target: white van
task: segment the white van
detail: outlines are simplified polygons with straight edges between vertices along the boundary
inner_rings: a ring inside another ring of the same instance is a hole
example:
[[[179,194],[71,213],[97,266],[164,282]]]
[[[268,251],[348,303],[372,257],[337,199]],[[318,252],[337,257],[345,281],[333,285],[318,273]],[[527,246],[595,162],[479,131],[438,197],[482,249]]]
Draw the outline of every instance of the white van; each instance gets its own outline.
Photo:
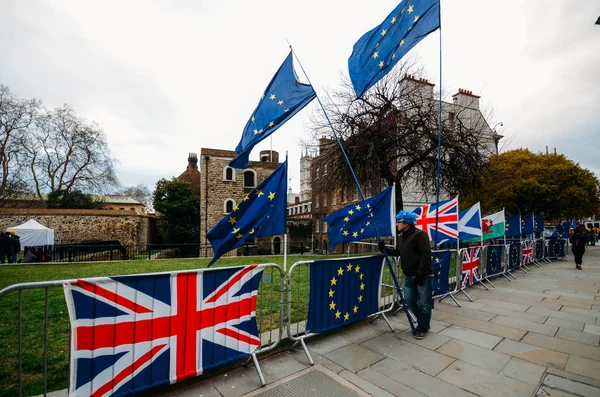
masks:
[[[590,229],[593,228],[597,229],[600,228],[600,221],[596,220],[588,220],[583,222],[583,225],[584,223],[586,229]]]

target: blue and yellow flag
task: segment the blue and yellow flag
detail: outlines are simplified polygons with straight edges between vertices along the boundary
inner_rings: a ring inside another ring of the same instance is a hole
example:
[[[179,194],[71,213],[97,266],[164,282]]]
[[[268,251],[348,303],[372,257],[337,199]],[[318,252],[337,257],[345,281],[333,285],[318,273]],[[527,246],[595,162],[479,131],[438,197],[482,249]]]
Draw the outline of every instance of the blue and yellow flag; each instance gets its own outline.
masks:
[[[521,233],[524,235],[528,235],[533,234],[535,230],[535,226],[534,215],[535,214],[531,213],[521,217]]]
[[[451,251],[434,251],[432,255],[433,278],[432,295],[437,296],[443,295],[449,292],[449,276],[451,256]]]
[[[310,266],[310,281],[309,308],[306,328],[308,332],[319,333],[359,321],[378,311],[382,270],[384,259],[382,255],[365,257],[336,259],[314,261]]]
[[[520,213],[516,213],[518,214],[513,215],[506,220],[505,225],[505,237],[520,237],[522,233],[521,230],[521,217]]]
[[[223,254],[233,249],[244,245],[247,239],[251,238],[286,234],[287,202],[287,158],[286,161],[267,178],[235,205],[232,212],[227,215],[208,232],[207,237],[213,248],[214,256],[209,266],[219,259]]]
[[[232,167],[240,169],[248,168],[249,155],[254,146],[269,136],[315,98],[316,94],[311,85],[299,82],[294,70],[292,51],[287,57],[274,76],[261,97],[257,106],[246,125],[243,132],[242,137],[235,150],[238,155],[228,164]]]
[[[504,245],[488,245],[486,252],[486,270],[487,276],[491,276],[502,272],[502,253],[504,249]]]
[[[391,236],[395,235],[395,190],[393,185],[382,192],[375,196],[365,200],[366,204],[362,201],[343,208],[327,216],[324,220],[329,226],[327,233],[330,247],[332,249],[339,244],[345,242],[358,241],[366,238],[377,237],[377,232],[373,224],[374,221],[380,236]],[[369,213],[370,211],[373,216],[372,220]]]
[[[509,244],[508,249],[508,253],[509,257],[508,260],[508,264],[509,270],[514,270],[519,267],[520,267],[521,263],[521,244],[518,242],[513,243]]]
[[[543,233],[544,229],[544,219],[543,215],[537,215],[539,216],[535,216],[534,225],[534,231],[538,233]]]
[[[349,73],[357,98],[388,73],[403,56],[426,36],[440,27],[440,0],[407,0],[400,3],[386,18],[381,24],[364,34],[355,44],[351,55],[348,61]]]

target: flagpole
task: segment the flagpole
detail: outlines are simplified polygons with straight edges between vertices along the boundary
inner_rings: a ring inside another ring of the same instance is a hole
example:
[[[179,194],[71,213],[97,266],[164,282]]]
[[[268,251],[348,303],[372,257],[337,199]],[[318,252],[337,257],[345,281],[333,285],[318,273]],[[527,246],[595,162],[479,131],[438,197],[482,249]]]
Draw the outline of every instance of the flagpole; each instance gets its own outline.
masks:
[[[315,96],[320,106],[337,142],[349,168],[363,202],[366,208],[366,200],[357,178],[341,142],[329,118],[324,106],[315,90]],[[402,291],[388,256],[384,249],[383,254],[396,288],[401,303],[403,307],[413,334],[416,332],[416,329],[410,314],[409,315],[408,307],[403,297]],[[301,63],[288,40],[288,44],[301,69],[309,84],[314,87],[311,82]],[[373,216],[372,211],[369,211],[369,217],[371,218],[372,224],[375,229],[376,234],[379,241],[382,241],[379,231]]]
[[[442,40],[441,17],[441,3],[440,1],[439,24],[439,73],[440,77],[439,86],[440,95],[439,100],[438,129],[438,149],[437,170],[436,193],[436,213],[435,230],[434,249],[437,250],[438,234],[439,212],[440,179],[441,165],[441,145],[442,123]],[[457,241],[457,251],[459,248],[457,239]]]

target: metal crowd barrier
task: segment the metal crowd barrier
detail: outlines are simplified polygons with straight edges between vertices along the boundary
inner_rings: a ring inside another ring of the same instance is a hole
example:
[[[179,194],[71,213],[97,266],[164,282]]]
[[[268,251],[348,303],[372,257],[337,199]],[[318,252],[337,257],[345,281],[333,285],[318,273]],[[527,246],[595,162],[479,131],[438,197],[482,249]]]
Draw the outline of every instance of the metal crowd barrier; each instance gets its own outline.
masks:
[[[296,262],[289,268],[287,282],[287,317],[288,321],[287,326],[288,336],[294,343],[292,349],[299,344],[305,353],[310,365],[314,365],[314,362],[305,343],[305,339],[311,338],[319,334],[306,330],[309,309],[310,287],[310,265],[316,261],[313,260]],[[373,321],[379,317],[382,317],[390,329],[394,332],[394,328],[385,315],[393,310],[397,298],[391,274],[388,267],[385,263],[382,267],[382,275],[380,288],[379,305],[379,310],[367,316]],[[389,257],[395,270],[397,276],[398,274],[398,263],[391,257]],[[329,259],[329,261],[347,261],[346,257],[345,258]]]
[[[68,344],[58,344],[50,342],[48,332],[51,318],[57,318],[59,322],[69,323],[64,295],[62,288],[65,283],[75,283],[77,279],[14,284],[0,290],[0,305],[9,306],[7,295],[18,292],[17,315],[17,330],[5,334],[10,335],[17,335],[17,368],[13,371],[17,373],[18,389],[18,395],[23,397],[23,355],[24,349],[37,353],[42,353],[43,391],[44,396],[48,391],[48,359],[49,355],[56,362],[56,357],[70,351],[70,324],[68,328]],[[246,364],[253,360],[261,385],[265,385],[264,377],[258,362],[257,355],[276,348],[283,336],[283,311],[285,274],[279,265],[271,263],[258,265],[264,268],[261,282],[258,289],[256,307],[256,321],[261,342],[261,346],[251,354]],[[24,295],[28,304],[28,317],[36,319],[35,310],[40,308],[40,300],[43,300],[43,325],[36,325],[24,324],[23,309]],[[35,337],[27,339],[43,339],[43,349],[31,344],[23,346],[23,334],[25,325],[28,338],[30,333],[36,333]],[[198,271],[202,273],[222,270],[227,268],[213,268],[209,269],[186,270],[182,272]],[[173,274],[179,272],[163,272],[161,273],[147,273],[143,275]],[[11,325],[5,319],[0,326],[0,330]],[[52,334],[50,339],[58,339],[60,335]],[[12,368],[3,368],[12,372]],[[59,324],[63,329],[65,324]],[[30,293],[23,293],[31,289]],[[8,344],[8,340],[2,342]]]

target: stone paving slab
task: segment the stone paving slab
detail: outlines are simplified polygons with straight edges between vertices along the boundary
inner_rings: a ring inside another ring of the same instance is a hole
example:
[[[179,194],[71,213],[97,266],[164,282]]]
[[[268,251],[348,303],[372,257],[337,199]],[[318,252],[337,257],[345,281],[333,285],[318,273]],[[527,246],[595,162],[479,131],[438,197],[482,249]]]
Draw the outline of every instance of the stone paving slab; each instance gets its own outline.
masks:
[[[350,371],[355,373],[385,358],[385,356],[374,351],[361,346],[357,344],[350,344],[325,355],[325,357]]]
[[[583,332],[599,335],[600,335],[600,326],[595,325],[585,324],[584,329],[583,327]]]
[[[424,397],[425,395],[407,386],[399,381],[381,373],[371,368],[368,368],[355,375],[356,377],[372,384],[380,386],[394,395],[404,397]],[[370,392],[366,388],[365,391]]]
[[[599,342],[600,335],[592,334],[587,333],[565,328],[561,328],[555,336],[558,338],[565,339],[576,342],[580,343],[587,344],[594,346],[598,346]]]
[[[544,377],[543,385],[550,388],[550,393],[556,390],[564,391],[570,393],[577,396],[592,397],[598,397],[600,394],[600,389],[596,388],[592,386],[554,375],[549,374]],[[548,395],[553,396],[553,393]]]
[[[556,351],[593,360],[600,361],[600,347],[596,347],[567,340],[534,333],[529,333],[521,340],[525,343]]]
[[[558,330],[558,327],[550,325],[541,324],[519,318],[518,318],[499,315],[492,319],[491,322],[533,332],[550,336],[554,336]]]
[[[575,313],[571,313],[567,311],[558,311],[535,307],[530,307],[527,312],[536,314],[545,315],[551,317],[567,320],[583,322],[591,324],[596,324],[596,316],[586,316],[582,314]]]
[[[493,306],[485,306],[479,310],[509,317],[535,322],[540,324],[544,324],[548,318],[547,316],[540,315],[507,309],[501,307]]]
[[[577,308],[565,306],[564,305],[561,309],[562,312],[567,312],[571,313],[580,314],[584,316],[595,317],[597,318],[600,317],[600,312],[588,309]]]
[[[575,356],[571,356],[569,359],[565,368],[565,371],[584,376],[600,380],[600,362],[587,359]]]
[[[448,318],[445,321],[450,323],[482,332],[498,336],[503,338],[507,338],[515,340],[520,340],[528,331],[516,328],[474,319],[459,315],[453,315]]]
[[[503,301],[498,301],[490,299],[484,298],[480,298],[475,302],[482,303],[488,306],[493,306],[505,309],[516,311],[520,311],[524,312],[531,306],[509,302]]]
[[[502,300],[509,302],[522,304],[527,305],[531,307],[537,307],[549,309],[559,311],[563,304],[546,301],[538,301],[520,298],[515,297],[511,297],[505,298]]]
[[[431,350],[435,350],[444,344],[451,340],[451,338],[432,331],[428,333],[425,339],[418,340],[414,338],[411,330],[406,330],[400,333],[395,333],[395,337],[417,345]]]
[[[546,371],[547,367],[535,364],[513,357],[510,360],[501,371],[500,373],[504,375],[530,384],[536,386],[539,384],[540,380]]]
[[[504,353],[530,362],[547,366],[552,366],[560,369],[564,369],[568,359],[568,354],[558,352],[523,343],[505,339],[493,350]]]
[[[319,354],[312,349],[308,348],[310,354],[316,366],[318,364],[327,368],[333,372],[338,373],[344,370],[344,367],[338,364]],[[289,351],[289,353],[292,358],[304,365],[308,366],[310,365],[307,356],[302,348],[299,347]]]
[[[441,336],[442,335],[489,349],[493,349],[495,346],[501,342],[503,338],[485,333],[462,327],[454,325],[440,332]]]
[[[559,298],[555,300],[557,301],[565,307],[577,308],[586,309],[591,309],[591,301],[587,299],[583,300],[584,299],[575,299],[563,297],[562,296]],[[544,302],[549,301],[549,300],[545,299]]]
[[[583,331],[586,324],[582,322],[569,320],[565,320],[552,317],[547,317],[545,324],[550,325],[557,326],[560,328],[565,328],[574,330],[579,331]]]
[[[458,360],[440,374],[438,378],[481,396],[503,396],[516,397],[529,396],[535,391],[536,387],[532,385],[476,366],[462,361]]]
[[[436,350],[438,352],[461,361],[469,363],[477,366],[486,369],[496,372],[500,372],[509,361],[511,357],[507,355],[491,350],[457,340],[451,340]]]

